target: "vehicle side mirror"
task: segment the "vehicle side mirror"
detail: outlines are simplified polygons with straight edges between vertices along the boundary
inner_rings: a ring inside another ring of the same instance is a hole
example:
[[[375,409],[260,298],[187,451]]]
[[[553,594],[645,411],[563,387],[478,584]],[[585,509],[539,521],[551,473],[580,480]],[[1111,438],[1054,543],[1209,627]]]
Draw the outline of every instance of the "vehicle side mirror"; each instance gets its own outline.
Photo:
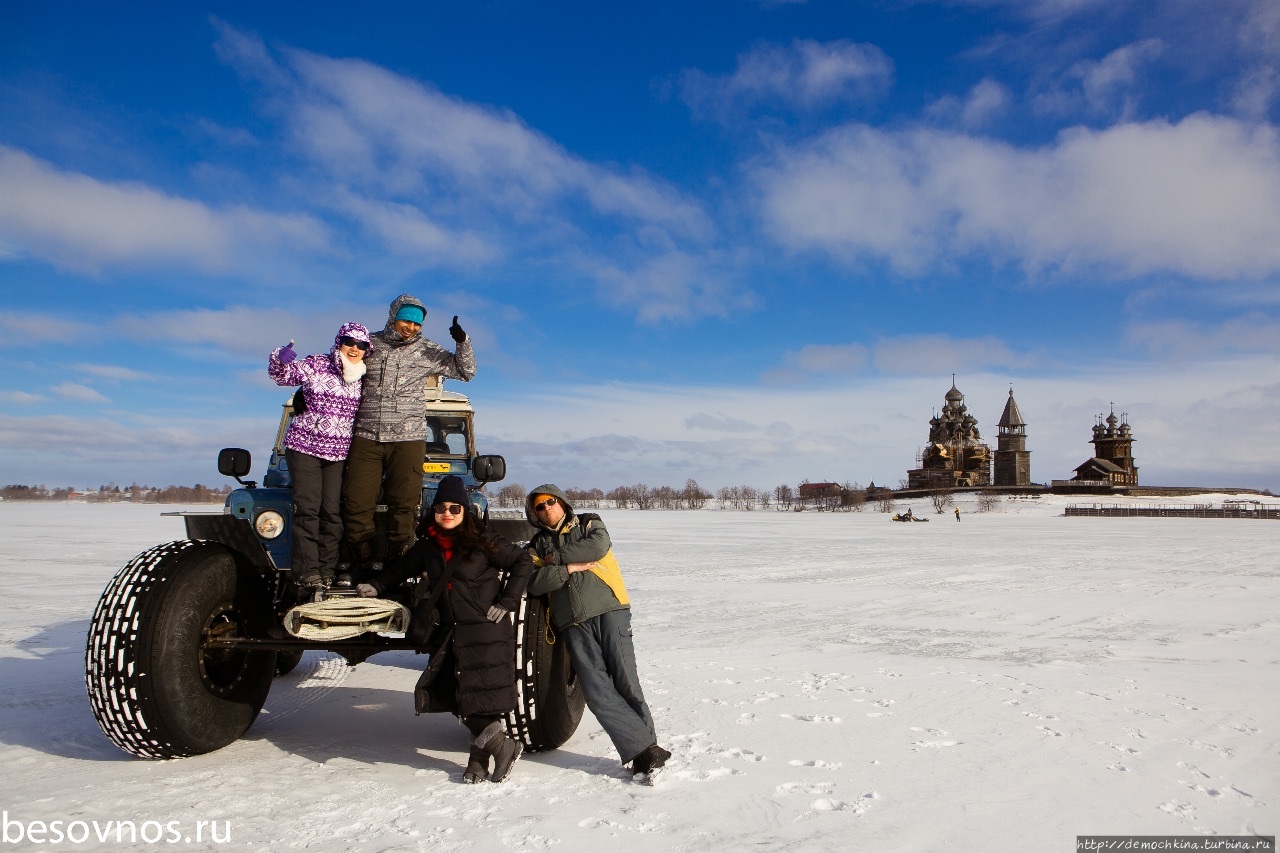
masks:
[[[240,448],[224,448],[219,453],[217,465],[219,473],[233,478],[243,485],[253,488],[255,484],[251,483],[246,483],[241,478],[250,472],[252,459],[251,454],[248,450]]]
[[[472,473],[476,480],[482,483],[502,481],[506,477],[505,458],[499,455],[482,455],[474,458],[472,465]]]

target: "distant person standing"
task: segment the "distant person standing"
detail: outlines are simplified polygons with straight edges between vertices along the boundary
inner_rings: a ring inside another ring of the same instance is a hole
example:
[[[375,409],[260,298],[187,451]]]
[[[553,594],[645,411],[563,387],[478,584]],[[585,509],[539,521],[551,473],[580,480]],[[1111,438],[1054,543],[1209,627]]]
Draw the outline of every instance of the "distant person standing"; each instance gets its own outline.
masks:
[[[367,369],[363,359],[370,346],[370,336],[365,326],[349,322],[340,327],[329,352],[298,360],[292,342],[271,352],[267,371],[278,386],[300,386],[305,407],[290,420],[284,441],[286,463],[292,480],[293,504],[293,534],[291,548],[291,572],[296,584],[313,599],[334,581],[343,529],[340,511],[344,464],[352,438],[353,423],[361,398],[361,380]]]
[[[672,755],[657,744],[656,730],[639,681],[632,637],[629,600],[604,522],[594,514],[575,515],[563,491],[549,483],[532,491],[526,499],[526,517],[537,529],[527,548],[533,552],[536,568],[528,589],[530,595],[549,594],[552,622],[566,646],[588,706],[610,738],[624,765],[631,764],[633,776],[649,779]]]
[[[958,507],[958,506],[954,508],[955,517],[957,522],[961,521],[960,520],[960,511]]]
[[[374,515],[380,489],[388,509],[389,559],[400,556],[416,541],[415,533],[421,501],[422,471],[427,433],[425,387],[432,376],[468,381],[475,375],[476,365],[471,341],[454,317],[449,332],[456,344],[454,354],[420,334],[427,311],[421,301],[405,293],[391,302],[384,330],[371,334],[372,348],[366,360],[367,368],[347,464],[341,509],[354,572],[367,571],[373,555]]]

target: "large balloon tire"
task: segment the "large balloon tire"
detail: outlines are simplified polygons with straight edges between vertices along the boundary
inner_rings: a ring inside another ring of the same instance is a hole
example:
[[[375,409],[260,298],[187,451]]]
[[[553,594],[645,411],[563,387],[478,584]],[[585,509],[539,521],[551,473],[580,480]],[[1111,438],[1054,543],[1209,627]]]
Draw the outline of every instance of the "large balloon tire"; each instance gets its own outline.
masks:
[[[507,727],[512,737],[519,739],[531,753],[557,749],[572,737],[580,722],[585,708],[585,697],[571,665],[565,642],[548,629],[550,614],[540,597],[526,596],[522,602],[517,622],[517,710],[508,716]]]
[[[107,587],[92,617],[86,652],[86,686],[93,714],[106,736],[121,749],[141,758],[164,759],[207,753],[231,744],[247,731],[264,705],[276,667],[275,651],[202,650],[205,639],[265,636],[273,619],[269,589],[258,574],[224,546],[215,543],[185,540],[150,548],[126,564]]]

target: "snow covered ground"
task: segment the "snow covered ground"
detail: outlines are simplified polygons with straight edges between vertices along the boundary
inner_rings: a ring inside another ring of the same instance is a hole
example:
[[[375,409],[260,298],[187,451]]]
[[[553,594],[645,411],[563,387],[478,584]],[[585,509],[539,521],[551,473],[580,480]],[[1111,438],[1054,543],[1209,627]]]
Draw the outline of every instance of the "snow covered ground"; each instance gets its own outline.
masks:
[[[132,760],[106,741],[90,715],[82,680],[84,637],[93,605],[110,576],[137,551],[181,536],[181,524],[153,506],[3,503],[0,634],[0,801],[8,821],[156,821],[192,841],[151,845],[163,849],[462,850],[1068,850],[1078,834],[1277,834],[1280,811],[1280,521],[1063,517],[1064,499],[1010,500],[997,512],[982,515],[963,502],[961,522],[914,502],[929,524],[896,524],[881,514],[604,511],[633,597],[640,668],[663,742],[676,756],[655,788],[631,784],[590,715],[562,750],[522,759],[505,785],[464,786],[465,732],[450,716],[413,716],[411,689],[424,658],[386,653],[350,670],[332,655],[309,653],[296,671],[276,681],[263,714],[243,740],[214,754],[166,763]],[[91,839],[30,849],[119,849]],[[215,821],[196,843],[196,822]]]

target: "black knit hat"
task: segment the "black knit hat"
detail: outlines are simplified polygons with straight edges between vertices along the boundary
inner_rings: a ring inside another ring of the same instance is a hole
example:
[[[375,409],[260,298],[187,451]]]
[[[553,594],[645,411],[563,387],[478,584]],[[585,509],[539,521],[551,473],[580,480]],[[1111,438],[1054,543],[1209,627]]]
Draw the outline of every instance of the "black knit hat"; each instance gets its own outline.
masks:
[[[469,508],[470,504],[468,492],[462,480],[458,476],[450,475],[440,479],[432,504],[434,506],[443,503],[455,503]]]

